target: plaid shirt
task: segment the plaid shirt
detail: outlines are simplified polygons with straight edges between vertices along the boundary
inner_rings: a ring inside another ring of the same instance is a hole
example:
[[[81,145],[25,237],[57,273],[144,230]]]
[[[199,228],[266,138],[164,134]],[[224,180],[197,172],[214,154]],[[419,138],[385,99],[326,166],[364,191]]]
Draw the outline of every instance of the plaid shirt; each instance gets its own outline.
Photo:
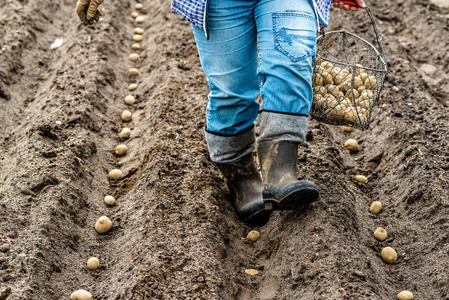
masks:
[[[209,35],[208,26],[208,12],[209,0],[172,0],[171,6],[173,10],[197,27],[201,29],[205,32],[206,37],[210,36]],[[309,0],[310,3],[313,4],[314,9],[319,21],[325,26],[327,27],[330,15],[330,11],[332,0]],[[319,29],[319,25],[317,28]]]

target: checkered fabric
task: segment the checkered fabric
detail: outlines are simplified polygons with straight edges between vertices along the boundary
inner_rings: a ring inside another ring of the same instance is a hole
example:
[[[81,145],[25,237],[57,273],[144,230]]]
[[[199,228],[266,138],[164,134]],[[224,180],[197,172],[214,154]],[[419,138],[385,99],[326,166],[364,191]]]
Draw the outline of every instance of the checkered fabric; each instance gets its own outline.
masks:
[[[172,0],[172,4],[171,2],[172,9],[194,25],[204,31],[207,38],[208,34],[207,14],[208,12],[209,0]],[[327,27],[330,15],[330,11],[332,0],[308,0],[312,3],[321,23]],[[285,0],[288,1],[293,1],[291,0]]]

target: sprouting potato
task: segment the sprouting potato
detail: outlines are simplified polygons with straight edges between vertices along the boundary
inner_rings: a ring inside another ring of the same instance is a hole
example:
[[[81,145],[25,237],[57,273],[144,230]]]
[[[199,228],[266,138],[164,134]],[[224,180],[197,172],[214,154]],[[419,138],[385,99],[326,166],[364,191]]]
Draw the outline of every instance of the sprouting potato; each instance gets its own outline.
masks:
[[[364,85],[366,89],[371,89],[369,90],[375,89],[377,85],[377,81],[375,76],[369,76],[366,80],[364,84]]]
[[[331,74],[329,72],[325,71],[320,75],[322,75],[325,83],[328,84],[332,84],[333,82],[333,78]]]
[[[101,216],[97,221],[95,225],[95,228],[97,232],[101,234],[104,233],[108,232],[112,227],[112,221],[106,216]]]
[[[136,22],[139,24],[140,24],[144,23],[145,19],[143,16],[139,16],[136,18]]]
[[[137,34],[133,36],[133,40],[137,42],[141,42],[143,39],[142,35],[139,35]]]
[[[114,205],[116,201],[114,197],[109,195],[108,195],[104,197],[104,201],[106,205],[112,206]]]
[[[375,201],[371,204],[370,208],[370,212],[374,214],[378,214],[381,211],[382,207],[382,203],[379,201]]]
[[[93,300],[92,295],[88,292],[85,290],[78,290],[74,292],[73,292],[70,297],[70,300]]]
[[[134,33],[140,35],[142,35],[144,33],[144,29],[139,27],[137,27],[134,29]]]
[[[374,231],[374,236],[377,240],[382,242],[383,241],[387,239],[388,235],[387,231],[384,228],[380,227]]]
[[[134,50],[140,50],[141,48],[140,44],[136,43],[132,44],[131,48]]]
[[[136,68],[130,68],[129,71],[129,75],[131,76],[135,76],[139,75],[139,70]]]
[[[381,252],[381,256],[386,263],[392,264],[396,262],[397,260],[397,254],[396,252],[393,248],[389,247],[384,247]]]
[[[116,146],[115,150],[115,154],[119,156],[122,156],[126,154],[128,149],[129,148],[125,145],[123,144],[119,144],[121,145]]]
[[[143,4],[142,3],[138,3],[135,5],[135,9],[137,10],[141,10],[143,8]]]
[[[316,86],[322,86],[324,82],[324,79],[320,74],[316,73],[315,75],[314,73],[313,80],[313,85]]]
[[[120,133],[120,136],[123,138],[129,138],[131,134],[131,130],[130,129],[125,127],[125,128],[122,129]]]
[[[334,65],[332,63],[325,61],[321,63],[320,66],[326,69],[333,69],[334,67]]]
[[[124,122],[128,122],[132,120],[132,113],[130,111],[126,110],[122,112],[121,117]]]
[[[260,233],[258,231],[252,230],[254,231],[250,231],[247,236],[246,239],[251,240],[249,241],[256,242],[260,237]]]
[[[99,266],[100,263],[98,258],[94,257],[92,257],[88,259],[87,264],[87,268],[90,270],[96,270]]]
[[[135,53],[133,53],[129,55],[129,59],[134,62],[138,60],[140,58],[139,54]]]
[[[139,15],[140,14],[136,12],[132,12],[131,15],[135,20]]]
[[[345,142],[344,147],[346,148],[352,152],[355,152],[359,150],[359,146],[357,141],[353,139],[349,139]]]
[[[409,291],[404,291],[400,292],[397,296],[398,300],[413,300],[414,298],[413,293]]]
[[[317,86],[313,88],[314,93],[315,95],[319,94],[324,96],[327,93],[327,89],[325,87],[319,86]]]
[[[134,84],[130,84],[128,88],[129,91],[133,91],[133,90],[137,89],[138,85],[137,87],[137,84],[133,83]]]
[[[121,179],[121,178],[123,174],[121,170],[117,169],[114,169],[109,172],[109,177],[114,180],[118,180]]]
[[[355,178],[356,181],[360,183],[366,183],[368,180],[366,176],[362,175],[356,175]]]

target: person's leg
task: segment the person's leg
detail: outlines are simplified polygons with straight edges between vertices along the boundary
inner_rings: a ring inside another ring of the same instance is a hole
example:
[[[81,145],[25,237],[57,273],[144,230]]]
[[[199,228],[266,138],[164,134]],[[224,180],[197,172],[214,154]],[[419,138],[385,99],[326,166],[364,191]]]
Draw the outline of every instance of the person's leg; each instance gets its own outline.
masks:
[[[264,204],[262,198],[262,183],[260,175],[255,165],[252,154],[255,144],[253,124],[258,115],[259,105],[256,98],[259,93],[257,74],[258,61],[257,46],[257,33],[253,15],[253,8],[256,1],[234,0],[210,0],[209,19],[210,39],[206,40],[203,32],[194,26],[194,32],[201,62],[204,71],[210,88],[209,101],[206,114],[207,120],[205,136],[211,159],[217,166],[224,176],[229,188],[239,218],[247,222],[267,222],[268,214],[264,209]]]
[[[286,1],[280,0],[259,0],[254,11],[258,30],[260,65],[259,69],[260,91],[263,102],[263,108],[260,114],[261,133],[258,142],[258,153],[261,166],[264,185],[263,197],[268,209],[289,209],[296,206],[303,206],[318,199],[318,190],[313,182],[305,181],[297,181],[296,174],[297,150],[299,144],[304,142],[308,124],[308,115],[312,102],[312,64],[316,51],[316,42],[317,22],[313,9],[307,0]]]

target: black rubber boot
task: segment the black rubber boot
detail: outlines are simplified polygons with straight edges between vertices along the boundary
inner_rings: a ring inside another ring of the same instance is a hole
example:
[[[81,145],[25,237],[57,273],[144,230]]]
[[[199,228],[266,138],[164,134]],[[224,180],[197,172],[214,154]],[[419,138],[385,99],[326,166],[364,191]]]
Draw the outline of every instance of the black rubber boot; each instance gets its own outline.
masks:
[[[296,175],[296,166],[298,150],[298,144],[289,142],[261,142],[257,148],[260,165],[262,170],[263,185],[263,199],[266,210],[290,210],[307,207],[311,203],[317,200],[319,196],[317,187],[313,182],[304,180],[297,180]]]
[[[262,180],[254,161],[253,154],[250,153],[231,163],[221,164],[216,164],[223,175],[230,191],[231,196],[238,218],[245,222],[256,225],[262,225],[268,222],[271,211],[265,211],[265,205],[262,196]]]

